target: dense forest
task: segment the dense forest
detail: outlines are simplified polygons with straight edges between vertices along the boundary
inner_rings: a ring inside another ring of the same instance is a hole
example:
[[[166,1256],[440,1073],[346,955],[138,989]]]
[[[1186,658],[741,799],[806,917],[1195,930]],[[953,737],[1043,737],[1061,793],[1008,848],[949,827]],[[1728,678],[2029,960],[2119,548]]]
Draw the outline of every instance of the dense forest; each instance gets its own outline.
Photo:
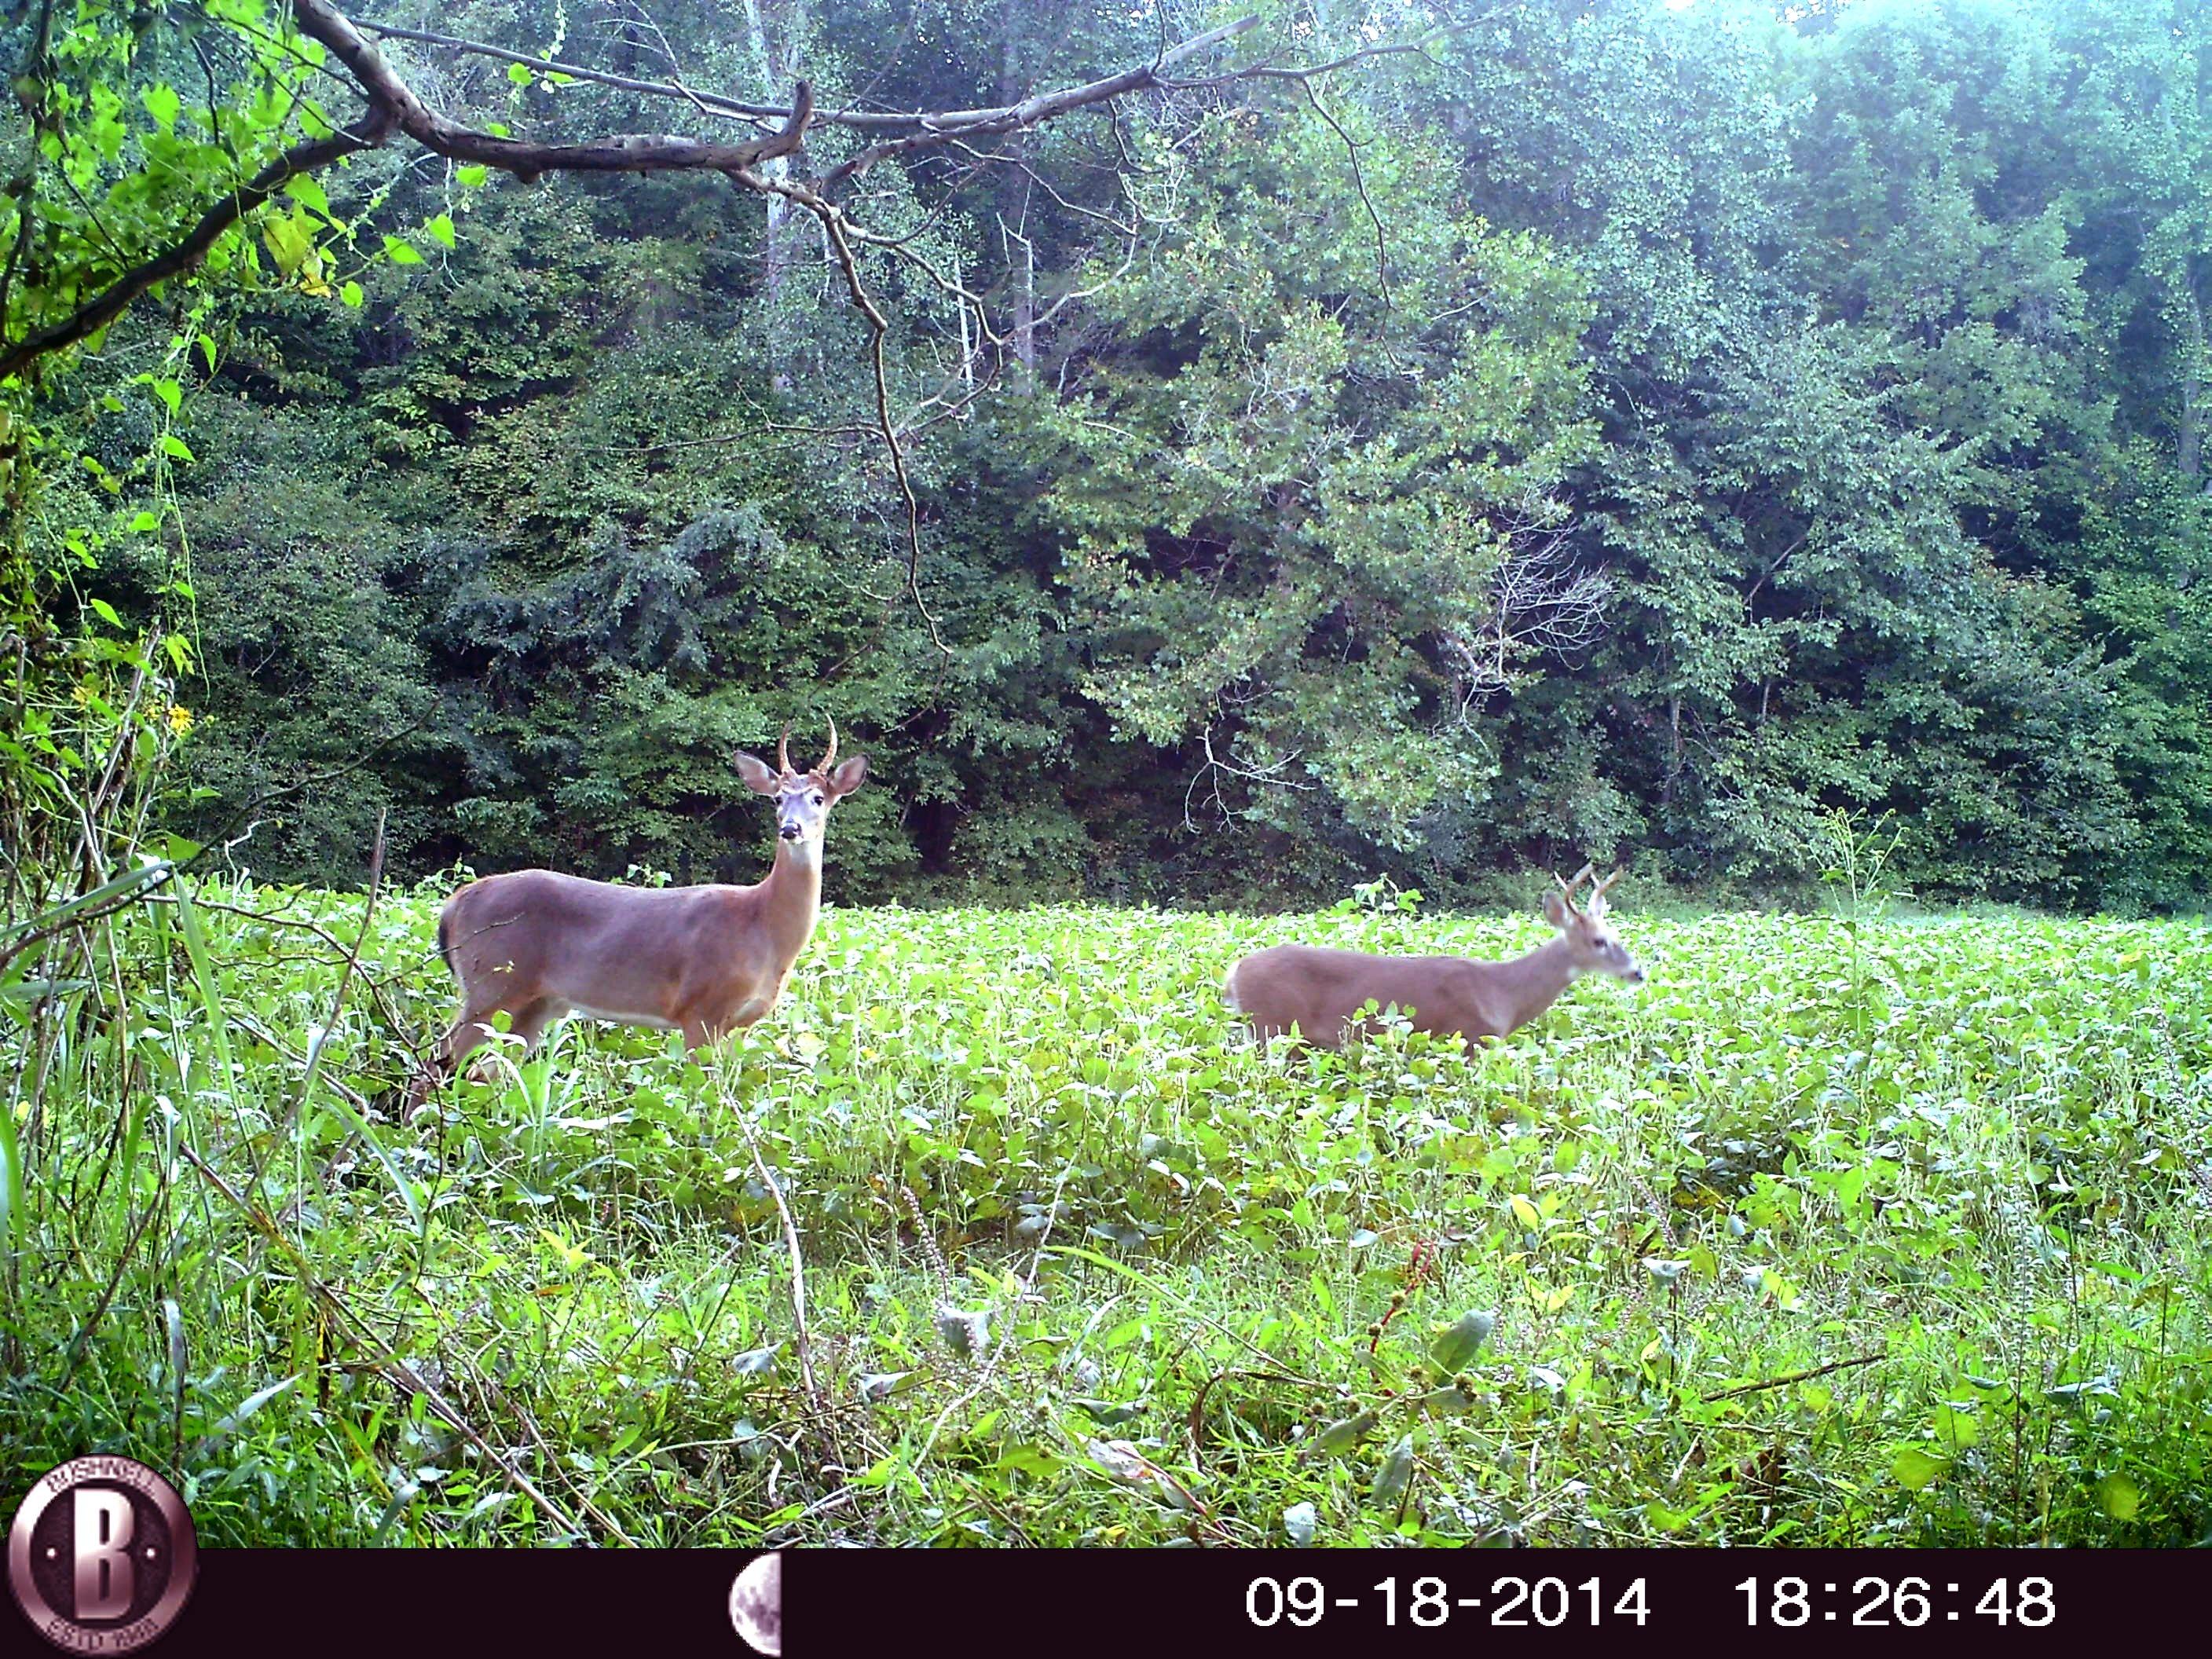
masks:
[[[969,143],[868,158],[842,179],[859,279],[885,319],[880,412],[869,327],[816,220],[708,171],[511,177],[398,144],[365,149],[278,199],[184,301],[145,300],[88,349],[43,367],[15,417],[40,422],[40,480],[13,479],[14,556],[59,629],[178,631],[165,819],[266,878],[357,881],[383,815],[392,871],[520,866],[750,879],[768,836],[731,756],[835,720],[875,769],[832,837],[837,897],[1041,896],[1200,904],[1324,897],[1378,874],[1462,901],[1527,864],[1616,859],[1651,880],[1785,892],[1830,863],[1838,812],[1900,836],[1893,867],[1921,891],[2120,910],[2202,903],[2212,847],[2205,306],[2212,290],[2212,12],[2190,0],[1876,0],[1777,7],[1734,0],[1279,5],[1139,94]],[[972,109],[1112,75],[1254,8],[1001,0],[394,1],[376,21],[475,46],[383,36],[380,48],[443,115],[538,138],[706,125],[717,111],[542,64],[775,103],[803,76],[823,108]],[[113,148],[128,159],[186,133],[223,6],[146,41]],[[857,157],[850,132],[819,128],[778,176],[820,180]],[[10,58],[33,52],[52,5],[11,10]],[[1323,65],[1323,73],[1223,79],[1240,64]]]

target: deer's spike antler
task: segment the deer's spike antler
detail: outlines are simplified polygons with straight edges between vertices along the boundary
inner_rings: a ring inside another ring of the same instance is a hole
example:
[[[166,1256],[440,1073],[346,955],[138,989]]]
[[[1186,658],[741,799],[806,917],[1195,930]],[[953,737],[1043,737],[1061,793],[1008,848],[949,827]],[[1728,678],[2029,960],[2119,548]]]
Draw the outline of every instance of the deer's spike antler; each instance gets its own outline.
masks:
[[[791,771],[787,750],[790,726],[787,722],[779,742],[778,753],[778,766],[780,774],[787,776]]]
[[[1597,882],[1592,890],[1587,902],[1587,909],[1592,915],[1602,915],[1607,908],[1606,893],[1626,872],[1616,868]]]
[[[825,716],[828,720],[829,731],[829,746],[815,770],[826,774],[835,761],[838,747],[838,736],[834,720]]]
[[[1554,878],[1561,889],[1565,903],[1569,910],[1575,910],[1574,896],[1576,890],[1583,883],[1594,876],[1594,866],[1587,862],[1571,881],[1559,878],[1554,872]]]

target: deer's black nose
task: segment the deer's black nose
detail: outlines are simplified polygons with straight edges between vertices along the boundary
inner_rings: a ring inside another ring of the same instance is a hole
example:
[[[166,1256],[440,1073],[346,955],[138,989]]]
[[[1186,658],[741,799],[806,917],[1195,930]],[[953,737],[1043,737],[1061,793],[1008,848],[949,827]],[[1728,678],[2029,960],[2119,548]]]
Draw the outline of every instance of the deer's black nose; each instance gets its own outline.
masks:
[[[780,837],[785,840],[797,840],[801,838],[803,832],[801,827],[794,823],[785,823],[780,827]]]

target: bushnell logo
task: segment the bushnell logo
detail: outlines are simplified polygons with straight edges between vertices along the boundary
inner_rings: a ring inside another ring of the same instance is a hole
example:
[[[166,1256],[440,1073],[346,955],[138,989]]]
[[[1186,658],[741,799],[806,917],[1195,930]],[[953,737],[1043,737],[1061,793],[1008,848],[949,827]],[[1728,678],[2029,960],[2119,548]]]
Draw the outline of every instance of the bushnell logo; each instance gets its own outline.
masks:
[[[63,1465],[39,1480],[16,1512],[9,1539],[9,1578],[16,1601],[41,1635],[69,1652],[111,1655],[131,1651],[155,1639],[175,1620],[191,1591],[196,1573],[196,1541],[190,1516],[180,1497],[156,1471],[127,1458],[89,1455]]]

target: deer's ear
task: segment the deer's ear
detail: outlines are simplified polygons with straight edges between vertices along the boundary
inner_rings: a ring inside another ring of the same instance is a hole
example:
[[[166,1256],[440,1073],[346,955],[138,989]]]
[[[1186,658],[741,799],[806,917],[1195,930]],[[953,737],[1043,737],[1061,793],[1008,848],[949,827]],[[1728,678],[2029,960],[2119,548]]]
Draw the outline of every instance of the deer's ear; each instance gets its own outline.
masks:
[[[828,779],[830,792],[835,797],[841,798],[858,788],[867,774],[867,761],[866,756],[854,756],[842,762],[834,769]]]
[[[775,794],[777,783],[776,775],[766,763],[752,755],[740,752],[735,756],[735,763],[741,780],[756,793],[764,795]]]
[[[1544,902],[1544,913],[1550,922],[1556,927],[1565,929],[1569,925],[1569,915],[1563,895],[1554,892],[1547,895]]]

